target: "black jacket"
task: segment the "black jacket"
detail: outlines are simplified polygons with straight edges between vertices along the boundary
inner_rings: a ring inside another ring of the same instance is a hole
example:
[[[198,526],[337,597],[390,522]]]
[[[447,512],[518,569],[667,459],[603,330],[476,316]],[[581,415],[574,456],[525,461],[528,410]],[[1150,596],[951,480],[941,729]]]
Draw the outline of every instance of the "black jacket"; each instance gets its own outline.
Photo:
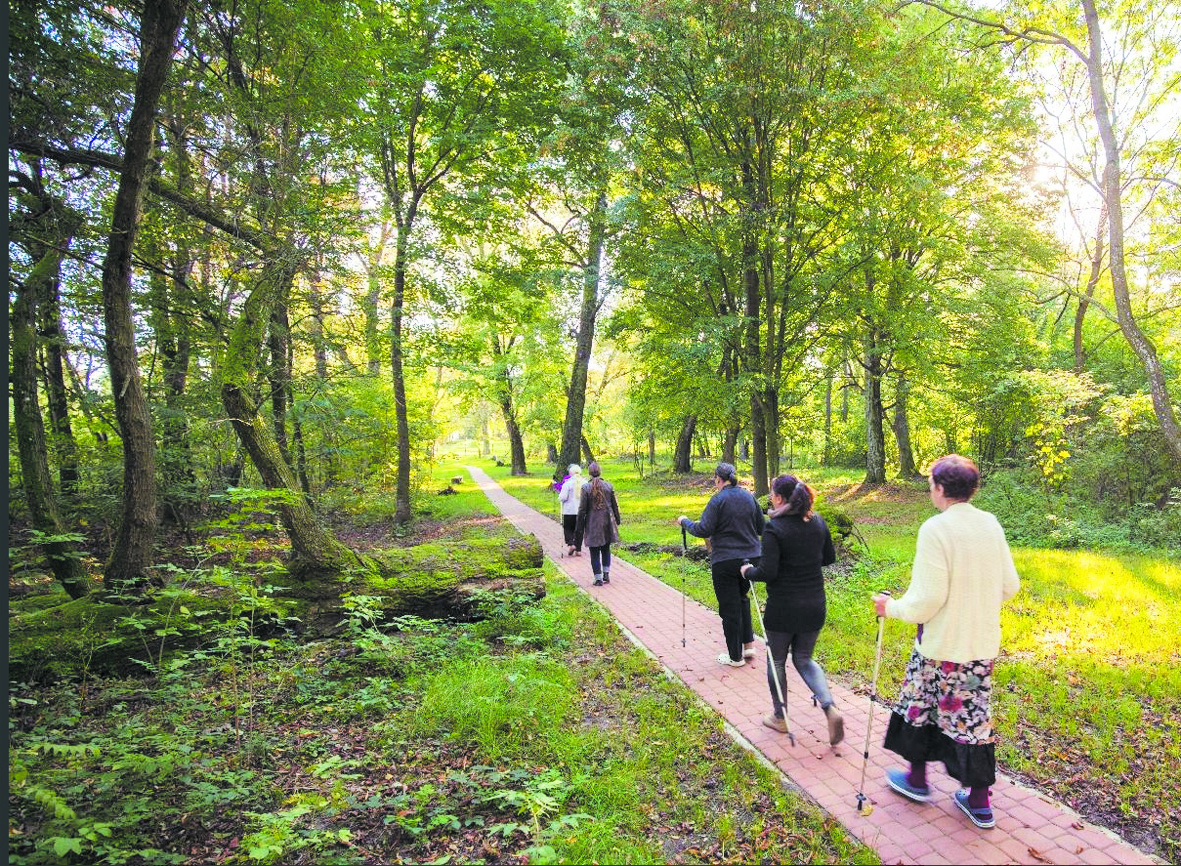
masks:
[[[754,496],[743,488],[736,486],[725,486],[713,495],[707,504],[699,521],[686,520],[681,522],[689,534],[710,540],[711,546],[710,561],[714,563],[736,559],[760,557],[759,536],[765,525],[764,516]]]
[[[766,583],[765,627],[769,630],[792,634],[819,631],[824,625],[826,614],[826,601],[822,566],[836,562],[835,550],[828,527],[820,516],[814,513],[808,521],[797,515],[776,516],[770,520],[762,537],[762,557],[759,565],[747,571],[748,580]]]

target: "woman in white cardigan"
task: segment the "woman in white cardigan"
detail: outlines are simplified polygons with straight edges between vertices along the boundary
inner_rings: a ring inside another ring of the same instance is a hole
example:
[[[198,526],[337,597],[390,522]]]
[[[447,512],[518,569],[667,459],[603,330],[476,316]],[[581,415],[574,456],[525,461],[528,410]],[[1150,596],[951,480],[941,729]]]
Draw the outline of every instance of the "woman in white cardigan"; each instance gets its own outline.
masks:
[[[973,461],[955,454],[940,458],[931,468],[930,499],[940,513],[926,520],[919,531],[910,585],[903,596],[894,600],[885,594],[874,595],[876,614],[918,624],[917,635],[899,698],[890,719],[884,745],[910,762],[910,770],[889,769],[886,784],[911,800],[926,801],[931,797],[926,777],[926,762],[937,759],[964,788],[953,795],[956,804],[978,828],[994,827],[988,787],[995,782],[995,742],[990,705],[993,663],[1000,649],[1000,612],[1002,603],[1018,593],[1019,580],[1003,530],[994,515],[975,508],[969,501],[979,487],[980,473]]]

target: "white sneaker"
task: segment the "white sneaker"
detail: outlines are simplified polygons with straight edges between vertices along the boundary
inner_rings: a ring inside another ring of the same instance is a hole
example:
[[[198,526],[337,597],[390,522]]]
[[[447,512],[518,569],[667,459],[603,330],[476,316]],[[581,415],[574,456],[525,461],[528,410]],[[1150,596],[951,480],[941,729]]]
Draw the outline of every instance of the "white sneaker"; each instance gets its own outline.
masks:
[[[756,654],[756,650],[753,648],[747,648],[743,650],[743,655],[744,659],[751,659],[755,658]]]
[[[722,653],[717,656],[717,662],[720,664],[733,667],[745,667],[745,659],[736,661],[731,659],[727,653]]]

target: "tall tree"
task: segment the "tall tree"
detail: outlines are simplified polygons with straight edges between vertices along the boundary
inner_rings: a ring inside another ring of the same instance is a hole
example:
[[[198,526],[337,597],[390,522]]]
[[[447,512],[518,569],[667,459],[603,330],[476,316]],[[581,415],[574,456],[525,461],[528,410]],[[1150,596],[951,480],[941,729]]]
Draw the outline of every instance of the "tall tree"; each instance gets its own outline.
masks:
[[[155,135],[156,113],[172,62],[177,39],[187,6],[187,0],[145,0],[140,26],[139,63],[135,81],[135,99],[127,124],[122,166],[112,214],[112,225],[102,269],[102,287],[106,354],[116,412],[123,444],[124,464],[121,520],[104,574],[107,592],[115,593],[143,584],[154,559],[153,545],[157,518],[154,442],[151,417],[139,369],[131,298],[132,258]]]
[[[371,35],[374,92],[367,98],[374,135],[370,145],[382,190],[396,226],[390,335],[391,367],[398,426],[398,454],[395,520],[401,524],[410,520],[411,439],[406,388],[405,342],[410,284],[422,222],[479,220],[480,202],[463,187],[469,186],[487,196],[507,183],[512,173],[508,168],[545,114],[539,110],[550,94],[555,63],[561,50],[561,36],[545,4],[508,0],[498,2],[402,0],[391,3],[375,2],[366,8],[365,23]]]
[[[10,178],[14,178],[12,200],[22,205],[9,219],[10,238],[26,249],[31,265],[23,276],[9,273],[9,281],[14,290],[9,314],[11,347],[10,386],[23,489],[34,529],[46,540],[41,544],[52,572],[72,599],[84,597],[90,590],[75,544],[67,538],[67,526],[61,517],[48,460],[44,423],[38,399],[37,350],[38,302],[58,295],[61,263],[71,239],[82,223],[81,216],[47,193],[41,180],[39,160],[29,160],[29,172],[10,169]]]
[[[1175,57],[1175,38],[1170,40],[1156,23],[1178,35],[1179,22],[1168,4],[1147,11],[1141,7],[1115,8],[1119,14],[1121,39],[1112,44],[1125,53],[1113,56],[1105,47],[1105,32],[1096,0],[1080,0],[1076,4],[1015,6],[1010,17],[998,19],[958,12],[932,0],[916,0],[954,18],[973,22],[992,36],[999,34],[1004,42],[1021,46],[1037,45],[1061,48],[1084,66],[1088,80],[1091,112],[1100,148],[1098,187],[1106,217],[1109,268],[1119,328],[1143,368],[1157,421],[1170,450],[1181,461],[1181,427],[1178,423],[1166,373],[1155,344],[1140,325],[1132,301],[1126,262],[1125,200],[1132,196],[1151,197],[1155,188],[1177,183],[1176,179],[1149,174],[1132,179],[1125,176],[1122,166],[1125,148],[1138,145],[1142,137],[1134,126],[1145,117],[1132,118],[1130,128],[1119,128],[1120,111],[1111,98],[1121,75],[1130,64],[1144,71],[1131,99],[1140,100],[1148,88],[1153,88],[1151,106],[1172,106],[1179,86],[1174,72],[1167,72],[1169,60]],[[1168,122],[1174,139],[1180,128],[1175,114]]]

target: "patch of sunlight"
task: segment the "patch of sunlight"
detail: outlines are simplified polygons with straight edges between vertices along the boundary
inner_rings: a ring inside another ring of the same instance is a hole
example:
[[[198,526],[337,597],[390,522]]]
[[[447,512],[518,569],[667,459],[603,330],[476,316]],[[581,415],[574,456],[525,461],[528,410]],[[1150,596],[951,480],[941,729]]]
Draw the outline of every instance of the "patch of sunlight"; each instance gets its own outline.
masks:
[[[1181,655],[1181,569],[1167,560],[1143,556],[1117,556],[1088,551],[1015,549],[1014,558],[1023,582],[1022,592],[1005,608],[1004,629],[1013,652],[1031,651],[1042,657],[1077,656],[1101,656],[1111,664],[1167,663]]]

